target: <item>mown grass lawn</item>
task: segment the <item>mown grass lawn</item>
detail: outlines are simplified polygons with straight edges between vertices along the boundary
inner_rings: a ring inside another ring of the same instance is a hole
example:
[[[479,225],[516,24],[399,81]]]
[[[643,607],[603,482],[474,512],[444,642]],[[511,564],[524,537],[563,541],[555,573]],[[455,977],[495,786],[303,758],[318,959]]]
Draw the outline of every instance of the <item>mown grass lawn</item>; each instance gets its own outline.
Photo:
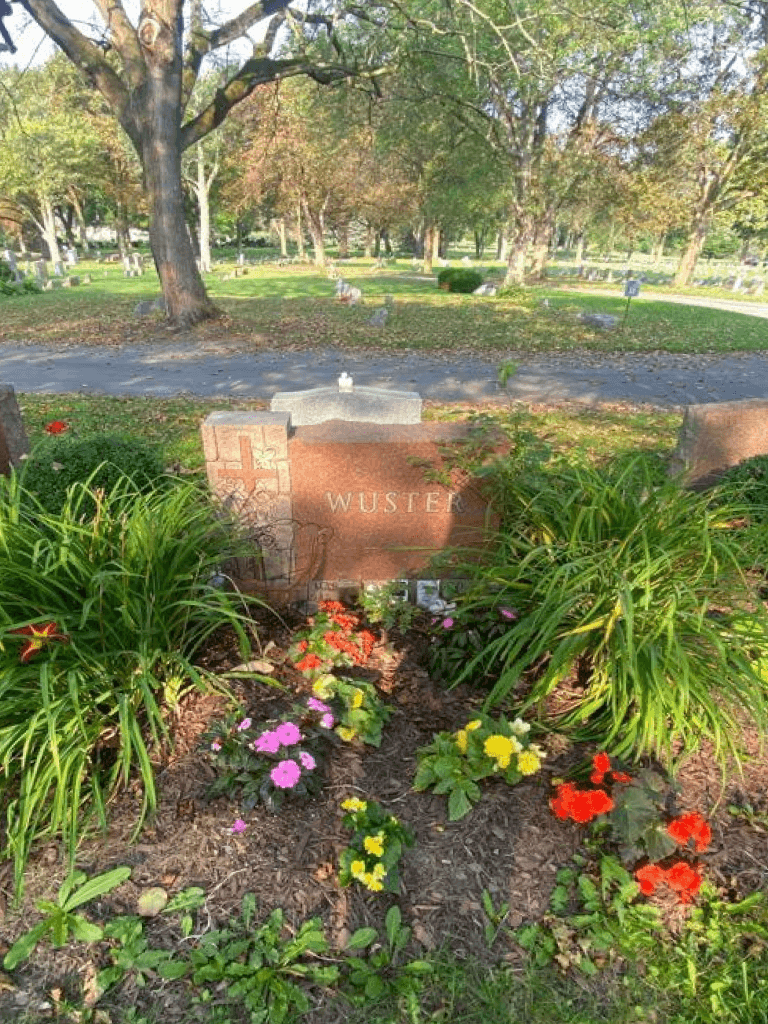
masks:
[[[579,312],[607,312],[624,318],[626,307],[620,284],[614,285],[615,295],[600,295],[547,284],[528,289],[522,301],[450,294],[437,290],[435,277],[426,277],[402,261],[377,270],[370,261],[356,260],[342,266],[345,279],[363,291],[363,304],[349,309],[335,301],[334,282],[313,266],[264,264],[248,267],[246,276],[224,280],[234,267],[221,265],[205,279],[211,295],[229,319],[206,328],[206,336],[236,340],[241,347],[278,348],[325,346],[372,350],[502,354],[562,352],[581,349],[597,352],[706,352],[761,351],[768,349],[768,320],[741,313],[661,302],[665,287],[644,287],[641,296],[633,301],[625,325],[613,331],[601,331],[579,322]],[[173,340],[159,319],[134,319],[133,310],[138,301],[159,294],[155,273],[127,280],[115,266],[84,263],[77,270],[92,273],[92,283],[75,288],[1,299],[0,341],[109,345]],[[371,327],[368,320],[387,294],[395,299],[394,313],[384,329]],[[499,266],[489,269],[488,279],[499,279]]]

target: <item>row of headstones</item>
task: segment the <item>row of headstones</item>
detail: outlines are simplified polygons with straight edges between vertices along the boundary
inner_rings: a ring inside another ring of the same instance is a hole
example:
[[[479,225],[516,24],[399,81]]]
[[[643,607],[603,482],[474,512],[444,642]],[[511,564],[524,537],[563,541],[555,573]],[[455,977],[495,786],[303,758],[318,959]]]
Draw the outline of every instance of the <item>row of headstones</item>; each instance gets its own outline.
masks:
[[[26,276],[30,276],[33,270],[36,282],[43,290],[52,290],[57,287],[73,287],[82,283],[86,284],[91,282],[91,275],[79,276],[68,276],[61,261],[54,263],[53,277],[49,279],[47,262],[42,259],[28,260],[27,275],[19,269],[15,254],[12,250],[6,249],[3,253],[3,257],[8,264],[14,276],[14,284],[22,284]]]
[[[33,268],[39,283],[44,283],[48,277],[46,260],[39,258],[35,259],[31,253],[26,253],[25,257],[28,276]],[[65,262],[69,267],[78,264],[78,255],[75,249],[66,249],[65,254],[65,261],[55,261],[54,265],[53,274],[58,277],[64,277],[66,273],[65,268]],[[25,275],[19,268],[16,253],[8,248],[3,251],[3,257],[10,267],[15,281],[19,282],[23,280]]]
[[[761,295],[765,292],[766,283],[763,278],[752,278],[747,280],[741,275],[726,278],[714,277],[703,279],[697,279],[692,282],[694,287],[719,287],[726,288],[734,292],[740,292],[750,295]]]

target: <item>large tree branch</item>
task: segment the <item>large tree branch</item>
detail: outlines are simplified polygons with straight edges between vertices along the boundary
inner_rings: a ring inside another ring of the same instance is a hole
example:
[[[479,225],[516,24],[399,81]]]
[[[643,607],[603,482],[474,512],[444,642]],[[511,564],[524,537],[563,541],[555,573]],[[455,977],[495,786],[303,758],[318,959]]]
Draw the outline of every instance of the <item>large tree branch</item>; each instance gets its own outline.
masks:
[[[290,0],[261,0],[261,2],[252,4],[243,12],[210,33],[210,48],[215,49],[224,46],[245,35],[250,28],[267,17],[284,10],[289,6]]]
[[[247,97],[259,85],[305,74],[321,84],[332,84],[359,73],[357,68],[339,65],[316,65],[309,62],[304,57],[277,59],[262,55],[254,57],[245,62],[236,75],[217,91],[208,106],[183,126],[181,132],[181,145],[184,150],[221,125],[232,108]]]
[[[118,75],[106,60],[103,51],[94,43],[72,25],[70,20],[62,14],[54,0],[26,0],[27,9],[35,21],[54,41],[95,87],[100,91],[117,115],[126,131],[130,136],[134,120],[130,111],[130,94]]]

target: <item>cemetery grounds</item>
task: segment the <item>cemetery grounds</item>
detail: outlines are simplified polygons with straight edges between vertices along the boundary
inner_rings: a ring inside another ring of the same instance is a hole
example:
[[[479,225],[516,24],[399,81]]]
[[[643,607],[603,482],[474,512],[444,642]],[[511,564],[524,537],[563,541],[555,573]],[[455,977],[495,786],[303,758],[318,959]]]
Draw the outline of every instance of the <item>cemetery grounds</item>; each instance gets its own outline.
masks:
[[[43,938],[26,959],[0,977],[0,1019],[111,1024],[201,1021],[231,1024],[262,1019],[244,1007],[241,939],[272,961],[264,1020],[303,1019],[312,1022],[532,1022],[748,1021],[765,1019],[768,1005],[761,987],[768,919],[762,900],[768,876],[768,772],[759,733],[744,718],[740,734],[748,753],[740,772],[723,773],[707,744],[684,761],[677,776],[679,811],[706,817],[711,833],[699,895],[686,904],[664,885],[647,898],[616,865],[613,847],[590,840],[588,825],[558,818],[549,805],[559,784],[600,751],[552,730],[535,738],[544,753],[541,768],[512,785],[490,777],[471,812],[452,821],[446,796],[413,789],[419,751],[441,731],[454,735],[480,714],[487,687],[472,679],[449,689],[425,656],[435,636],[450,632],[451,610],[381,623],[356,608],[353,633],[368,629],[376,641],[364,662],[347,670],[363,689],[369,683],[391,710],[379,746],[341,739],[322,768],[322,789],[304,801],[286,801],[279,813],[223,796],[210,800],[205,796],[216,772],[210,727],[232,710],[223,694],[188,692],[167,720],[173,741],[157,764],[158,805],[137,838],[133,836],[142,798],[133,784],[110,804],[106,834],[90,833],[78,846],[76,864],[92,879],[125,865],[131,877],[74,910],[112,934],[90,943],[69,938],[59,949]],[[211,288],[230,318],[224,337],[220,325],[195,332],[188,341],[205,347],[319,343],[405,349],[433,343],[492,352],[513,363],[516,349],[615,348],[618,340],[577,326],[572,296],[546,288],[556,307],[545,310],[527,296],[492,307],[360,264],[351,280],[368,296],[394,294],[399,305],[385,335],[373,337],[361,310],[335,306],[327,280],[302,268],[264,269],[265,293],[255,295],[258,270]],[[22,395],[20,402],[31,441],[46,443],[45,426],[58,421],[82,436],[121,428],[162,445],[165,464],[183,478],[201,477],[200,422],[210,410],[258,408],[260,403]],[[313,674],[301,671],[296,641],[306,619],[256,608],[253,649],[245,666],[233,632],[222,627],[200,648],[196,664],[225,681],[236,702],[235,725],[272,721],[312,695]],[[680,414],[645,407],[507,406],[502,401],[483,411],[573,463],[603,464],[612,457],[640,451],[664,458],[673,447]],[[90,294],[78,289],[13,299],[1,333],[6,340],[112,343],[168,339],[160,322],[134,322],[130,312],[147,287],[115,275]],[[340,804],[350,798],[379,803],[413,833],[416,842],[403,848],[396,893],[339,883],[339,859],[352,837]],[[619,343],[634,351],[673,344],[692,354],[726,344],[743,351],[767,346],[764,323],[714,310],[698,310],[695,331],[685,319],[690,313],[648,302]],[[37,902],[55,899],[66,874],[62,844],[52,836],[34,845],[25,876],[23,903],[14,903],[12,866],[4,867],[2,937],[6,949],[43,917]],[[176,978],[163,964],[203,946],[206,933],[219,942],[193,982],[189,962]],[[462,418],[478,410],[430,405],[426,418]],[[302,1015],[286,993],[296,982],[310,1005]],[[301,925],[319,917],[325,946]],[[328,970],[309,984],[302,965]],[[99,972],[111,969],[112,984],[100,993]],[[660,924],[654,926],[638,907],[656,908]],[[278,909],[271,931],[257,930]],[[304,937],[309,953],[289,952]],[[602,296],[593,308],[612,309]]]

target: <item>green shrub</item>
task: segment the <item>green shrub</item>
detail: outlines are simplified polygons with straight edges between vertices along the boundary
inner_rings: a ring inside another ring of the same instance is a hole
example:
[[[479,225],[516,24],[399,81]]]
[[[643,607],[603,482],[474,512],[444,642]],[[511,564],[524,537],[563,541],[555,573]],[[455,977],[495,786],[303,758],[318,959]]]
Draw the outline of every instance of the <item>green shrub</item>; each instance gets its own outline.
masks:
[[[111,491],[124,475],[128,475],[138,490],[145,491],[158,485],[164,476],[164,468],[158,450],[139,439],[112,434],[101,434],[86,438],[64,435],[47,438],[33,450],[25,461],[22,471],[23,487],[33,495],[44,510],[52,514],[58,513],[64,507],[69,489],[74,484],[87,484],[90,490]],[[81,510],[89,519],[94,513],[96,505],[86,492],[81,492]]]
[[[483,283],[483,277],[478,271],[466,268],[444,268],[439,272],[437,277],[438,287],[451,292],[464,293],[471,293]]]
[[[233,550],[232,537],[202,489],[186,481],[142,494],[124,477],[107,494],[97,494],[75,484],[58,516],[34,507],[34,500],[14,477],[0,479],[0,768],[3,780],[0,808],[6,829],[0,836],[0,856],[14,859],[18,886],[33,840],[60,833],[72,854],[89,812],[104,826],[107,801],[137,773],[144,791],[136,829],[155,803],[154,768],[167,742],[167,718],[189,686],[203,686],[207,677],[191,660],[213,630],[226,623],[236,630],[247,657],[248,643],[241,597],[214,587],[212,577]],[[95,505],[96,513],[89,522],[82,515],[83,504]],[[32,630],[47,631],[53,636],[30,637]]]
[[[514,695],[518,712],[536,706],[562,728],[615,754],[636,757],[647,752],[668,756],[676,740],[686,752],[708,737],[719,759],[737,750],[740,731],[734,716],[742,709],[760,723],[766,720],[766,682],[760,660],[768,649],[768,625],[762,604],[755,601],[740,567],[741,550],[732,525],[733,509],[712,507],[707,496],[684,491],[669,479],[658,485],[654,465],[639,457],[608,467],[575,466],[513,478],[502,470],[504,527],[483,564],[468,562],[464,571],[474,581],[457,608],[465,624],[474,611],[482,622],[490,609],[513,609],[516,617],[501,636],[495,636],[458,672],[457,679],[471,679],[480,670],[496,677],[485,706],[498,704]]]

